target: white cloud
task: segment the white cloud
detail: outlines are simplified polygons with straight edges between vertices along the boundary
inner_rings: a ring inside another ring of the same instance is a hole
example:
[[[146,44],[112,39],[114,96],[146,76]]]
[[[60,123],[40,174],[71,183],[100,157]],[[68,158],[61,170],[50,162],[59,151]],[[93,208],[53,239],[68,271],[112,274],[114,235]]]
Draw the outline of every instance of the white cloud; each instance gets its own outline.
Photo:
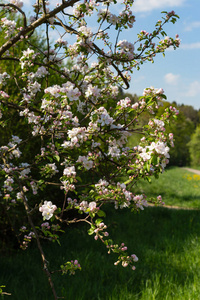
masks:
[[[186,31],[192,31],[193,29],[200,28],[200,21],[197,21],[193,22],[189,23],[191,24],[186,25],[185,30]]]
[[[185,0],[175,0],[177,1],[171,0],[135,0],[134,5],[133,3],[133,8],[134,12],[144,12],[151,11],[155,9],[165,9],[168,7],[174,7],[181,6],[184,4]]]
[[[186,94],[186,96],[190,97],[194,97],[200,94],[200,81],[196,81],[192,82],[189,86],[188,90]]]
[[[180,49],[192,50],[195,49],[200,49],[200,42],[195,42],[197,43],[186,44],[182,44],[180,45]]]
[[[178,83],[178,82],[180,75],[178,75],[171,73],[167,73],[164,77],[165,82],[168,84],[173,85],[177,85]]]

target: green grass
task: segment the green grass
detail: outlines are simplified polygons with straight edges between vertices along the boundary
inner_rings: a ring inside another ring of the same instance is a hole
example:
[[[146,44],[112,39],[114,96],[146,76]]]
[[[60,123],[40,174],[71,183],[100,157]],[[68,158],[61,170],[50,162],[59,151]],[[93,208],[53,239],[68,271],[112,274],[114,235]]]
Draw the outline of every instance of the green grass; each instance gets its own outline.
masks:
[[[145,192],[147,196],[156,197],[160,194],[162,197],[166,205],[175,206],[186,208],[200,208],[200,176],[193,173],[189,172],[182,168],[177,168],[173,168],[167,169],[164,173],[160,175],[159,179],[152,179],[152,183],[150,184],[146,181],[142,180],[138,183],[137,187],[133,188],[134,192]]]
[[[200,166],[198,165],[199,166],[195,165],[194,166],[190,166],[190,168],[192,168],[196,170],[200,170]]]
[[[117,259],[112,255],[108,255],[100,241],[95,241],[92,237],[87,235],[87,226],[76,226],[68,230],[61,238],[62,248],[57,244],[45,244],[44,249],[50,263],[48,268],[57,270],[61,264],[68,260],[78,259],[82,267],[82,271],[73,276],[63,276],[56,273],[52,275],[58,295],[68,300],[166,300],[194,300],[199,299],[200,291],[200,210],[192,210],[172,209],[161,207],[151,207],[147,208],[139,214],[132,213],[127,210],[114,211],[108,206],[107,211],[108,223],[113,224],[108,229],[112,238],[119,243],[123,242],[128,246],[128,250],[140,257],[135,271],[112,264]],[[11,297],[5,295],[4,299],[23,300],[53,300],[46,277],[42,270],[38,251],[33,244],[26,252],[19,251],[11,256],[5,256],[0,259],[0,285],[6,285],[6,291],[12,293]],[[186,177],[194,174],[177,169],[172,169],[162,175],[171,180],[171,185],[165,181],[166,188],[164,196],[168,187],[168,191],[171,196],[175,194],[173,183],[175,177],[178,181],[177,198],[176,203],[183,204],[189,192],[185,186],[179,192],[181,181],[183,176],[184,185],[190,180]],[[164,188],[160,182],[162,177],[158,180],[161,190],[157,189],[159,195]],[[194,198],[191,203],[195,206]]]

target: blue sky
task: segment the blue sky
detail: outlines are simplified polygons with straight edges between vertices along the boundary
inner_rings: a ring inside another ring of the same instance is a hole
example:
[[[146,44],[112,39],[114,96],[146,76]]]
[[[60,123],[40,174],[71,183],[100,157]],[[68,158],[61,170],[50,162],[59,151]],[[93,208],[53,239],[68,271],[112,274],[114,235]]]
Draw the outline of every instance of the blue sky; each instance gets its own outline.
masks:
[[[175,25],[171,24],[171,23],[166,26],[166,32],[168,36],[174,36],[178,33],[181,40],[181,44],[180,48],[174,51],[167,51],[165,58],[162,55],[156,58],[154,64],[148,63],[142,66],[139,72],[135,72],[130,90],[139,94],[142,89],[146,86],[163,87],[169,102],[175,101],[179,104],[183,104],[192,105],[195,109],[200,109],[200,0],[135,0],[135,6],[136,26],[138,29],[143,28],[148,31],[152,28],[152,24],[160,18],[160,12],[164,10],[168,11],[173,10],[178,14],[180,18]]]
[[[178,33],[181,40],[181,45],[179,49],[175,50],[167,50],[165,58],[161,55],[157,56],[154,64],[148,62],[143,65],[139,71],[135,71],[132,77],[131,85],[128,92],[142,95],[143,89],[150,86],[154,86],[156,88],[163,88],[169,102],[175,101],[179,104],[184,104],[191,105],[196,109],[200,109],[200,0],[136,0],[132,8],[132,9],[136,19],[133,29],[129,30],[121,36],[121,39],[126,39],[131,42],[134,42],[136,34],[142,30],[145,30],[151,32],[155,23],[161,18],[161,11],[169,11],[174,10],[178,14],[180,18],[175,25],[169,23],[165,28],[167,35],[173,37]],[[24,8],[31,10],[29,5],[36,1],[28,0],[23,0],[26,4]]]

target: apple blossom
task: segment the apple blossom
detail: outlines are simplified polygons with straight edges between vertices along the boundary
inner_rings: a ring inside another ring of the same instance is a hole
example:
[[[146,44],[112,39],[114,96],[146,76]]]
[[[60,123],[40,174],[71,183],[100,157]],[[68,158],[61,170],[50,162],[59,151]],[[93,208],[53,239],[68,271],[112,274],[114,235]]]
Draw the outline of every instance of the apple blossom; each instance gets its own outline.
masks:
[[[44,220],[48,220],[52,218],[54,212],[57,208],[55,204],[54,206],[51,201],[44,201],[44,203],[39,209],[40,212],[42,212],[42,215]]]

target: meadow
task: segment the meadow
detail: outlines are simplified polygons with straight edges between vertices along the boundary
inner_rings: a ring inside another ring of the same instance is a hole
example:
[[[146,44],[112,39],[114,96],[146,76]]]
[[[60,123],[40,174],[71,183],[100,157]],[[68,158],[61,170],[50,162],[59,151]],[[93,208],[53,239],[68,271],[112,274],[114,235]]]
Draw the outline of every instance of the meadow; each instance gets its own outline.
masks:
[[[200,208],[200,175],[189,172],[183,168],[174,167],[169,169],[165,170],[158,180],[153,178],[151,183],[149,185],[145,180],[141,180],[134,189],[137,192],[145,192],[148,196],[157,197],[160,193],[166,205],[173,206],[177,206],[183,208]]]
[[[51,261],[50,268],[56,270],[65,260],[78,259],[82,267],[82,271],[77,272],[74,276],[63,276],[55,272],[53,277],[58,295],[70,300],[155,300],[194,300],[199,299],[200,291],[200,194],[200,176],[178,168],[172,168],[161,175],[159,179],[150,184],[141,181],[135,189],[146,191],[147,195],[162,195],[165,204],[179,207],[179,209],[164,207],[149,207],[139,213],[132,213],[125,209],[114,212],[109,205],[107,209],[107,221],[112,225],[108,230],[111,237],[119,243],[123,242],[128,246],[128,250],[140,257],[135,270],[113,265],[117,258],[113,255],[108,255],[105,248],[100,241],[95,241],[93,237],[87,235],[87,227],[77,225],[69,229],[61,238],[62,248],[57,244],[45,244],[44,247],[48,260]],[[2,256],[0,262],[0,283],[6,285],[6,291],[11,293],[11,296],[4,296],[4,299],[35,300],[49,300],[53,299],[47,280],[41,268],[39,253],[34,244],[24,252],[20,250],[13,254]]]

